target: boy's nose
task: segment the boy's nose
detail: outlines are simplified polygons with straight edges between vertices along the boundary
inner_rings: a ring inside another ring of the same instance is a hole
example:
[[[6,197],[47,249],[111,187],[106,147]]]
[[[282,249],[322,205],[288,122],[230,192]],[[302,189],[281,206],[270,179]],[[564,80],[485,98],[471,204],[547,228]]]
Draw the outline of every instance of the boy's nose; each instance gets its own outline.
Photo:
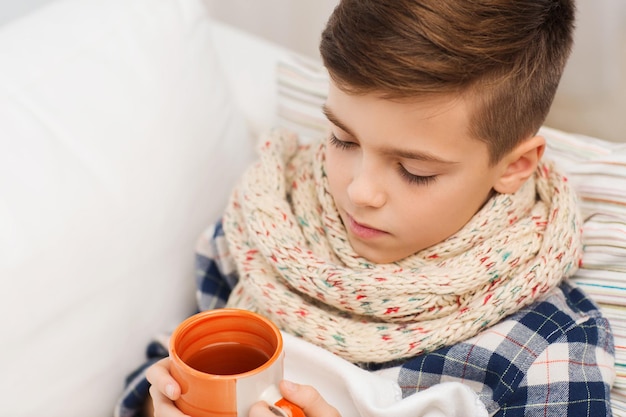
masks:
[[[355,206],[381,208],[385,203],[387,198],[385,187],[381,180],[381,178],[374,173],[364,169],[362,169],[355,174],[347,189],[348,197]]]

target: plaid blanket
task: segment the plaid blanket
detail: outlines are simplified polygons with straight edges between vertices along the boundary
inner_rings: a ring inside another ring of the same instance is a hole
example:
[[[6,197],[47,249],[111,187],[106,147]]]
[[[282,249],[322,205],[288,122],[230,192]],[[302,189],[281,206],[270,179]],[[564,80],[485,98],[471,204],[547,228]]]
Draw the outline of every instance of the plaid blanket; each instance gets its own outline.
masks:
[[[443,382],[458,381],[470,387],[484,404],[490,415],[506,417],[544,417],[611,416],[610,389],[614,379],[614,342],[609,324],[592,301],[579,288],[566,281],[542,299],[464,342],[421,355],[401,363],[371,364],[357,364],[363,368],[394,377],[401,388],[403,398]],[[229,255],[221,223],[217,222],[206,230],[199,239],[197,250],[197,302],[200,310],[219,308],[224,306],[231,290],[237,282],[236,267]],[[145,400],[149,386],[144,376],[144,369],[167,354],[167,335],[152,342],[147,351],[148,361],[128,377],[126,389],[115,410],[117,417],[135,417]]]

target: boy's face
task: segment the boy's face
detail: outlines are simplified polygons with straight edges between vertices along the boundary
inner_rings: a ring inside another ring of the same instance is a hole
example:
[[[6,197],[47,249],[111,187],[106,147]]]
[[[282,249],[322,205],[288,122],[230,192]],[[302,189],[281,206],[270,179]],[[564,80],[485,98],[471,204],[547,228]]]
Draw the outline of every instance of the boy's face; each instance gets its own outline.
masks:
[[[326,169],[331,193],[346,229],[351,245],[358,254],[375,263],[394,262],[442,241],[462,228],[482,206],[491,194],[493,187],[506,168],[502,163],[490,166],[486,143],[468,137],[468,104],[461,99],[430,99],[418,102],[399,102],[382,99],[374,95],[349,95],[332,83],[324,110],[332,126],[326,153]]]

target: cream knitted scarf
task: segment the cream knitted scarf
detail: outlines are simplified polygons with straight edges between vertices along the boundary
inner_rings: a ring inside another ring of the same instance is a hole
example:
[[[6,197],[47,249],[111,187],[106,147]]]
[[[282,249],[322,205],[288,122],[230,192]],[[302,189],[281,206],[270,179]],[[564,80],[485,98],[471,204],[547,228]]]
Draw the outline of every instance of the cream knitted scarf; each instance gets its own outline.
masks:
[[[541,164],[535,176],[513,195],[494,195],[460,231],[446,240],[397,262],[388,264],[374,264],[356,254],[348,243],[346,233],[328,190],[324,169],[324,146],[299,146],[295,135],[281,130],[268,133],[261,145],[259,162],[248,170],[234,192],[224,217],[224,226],[230,252],[234,256],[240,279],[228,302],[228,306],[254,310],[267,316],[284,330],[322,347],[352,362],[383,362],[413,356],[464,340],[537,299],[576,271],[581,255],[581,226],[574,195],[565,179],[548,165]]]

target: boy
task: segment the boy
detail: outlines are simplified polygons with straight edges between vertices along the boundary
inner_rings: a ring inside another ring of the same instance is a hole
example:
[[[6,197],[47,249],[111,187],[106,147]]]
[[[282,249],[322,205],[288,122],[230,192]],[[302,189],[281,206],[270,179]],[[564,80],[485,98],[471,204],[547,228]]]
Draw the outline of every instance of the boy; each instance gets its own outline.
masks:
[[[268,316],[281,328],[366,369],[394,376],[405,397],[450,380],[468,385],[486,413],[499,416],[610,416],[609,391],[613,376],[613,340],[608,324],[591,301],[565,279],[574,273],[581,257],[580,222],[573,194],[564,178],[541,160],[545,140],[536,134],[546,116],[571,48],[574,19],[573,0],[393,0],[341,0],[322,34],[320,52],[332,79],[324,111],[330,123],[330,136],[318,146],[298,147],[292,134],[273,131],[261,148],[261,158],[235,190],[222,222],[210,229],[199,244],[201,309],[229,306],[255,310]],[[157,415],[180,415],[171,402],[181,391],[169,374],[167,358],[147,370]],[[302,406],[308,417],[335,416],[339,414],[313,387],[282,383],[283,396]],[[273,412],[261,403],[251,409],[252,417],[271,416]]]

